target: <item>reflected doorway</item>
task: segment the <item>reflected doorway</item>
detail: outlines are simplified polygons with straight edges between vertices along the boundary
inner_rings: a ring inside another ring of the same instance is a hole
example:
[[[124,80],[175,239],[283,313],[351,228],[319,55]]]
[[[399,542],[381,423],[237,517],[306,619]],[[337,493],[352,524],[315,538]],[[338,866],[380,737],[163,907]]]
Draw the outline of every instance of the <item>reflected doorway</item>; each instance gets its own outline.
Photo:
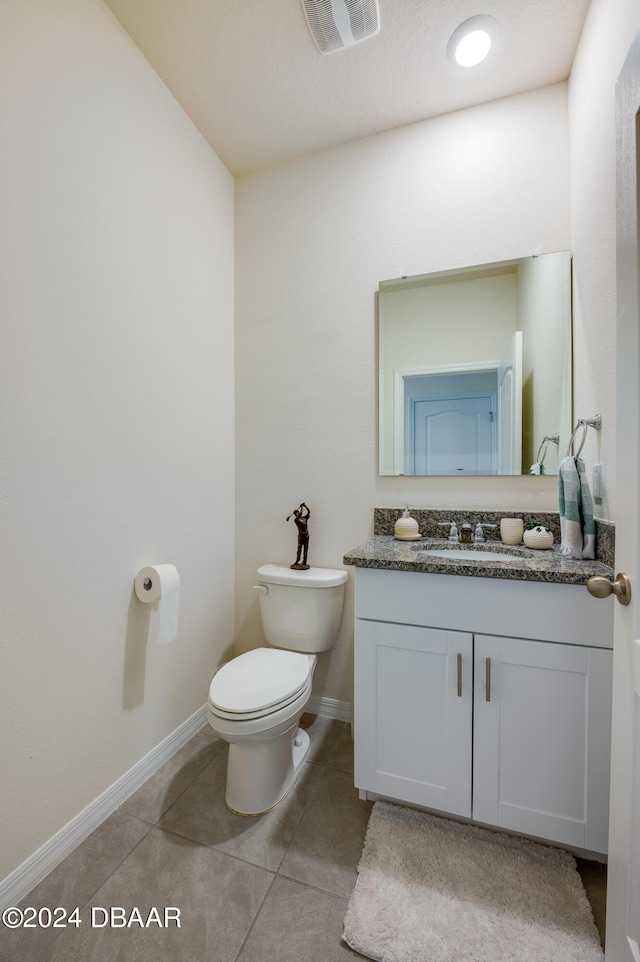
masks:
[[[496,422],[498,373],[495,369],[461,374],[413,376],[404,378],[405,438],[404,475],[493,475],[497,469],[497,439]]]

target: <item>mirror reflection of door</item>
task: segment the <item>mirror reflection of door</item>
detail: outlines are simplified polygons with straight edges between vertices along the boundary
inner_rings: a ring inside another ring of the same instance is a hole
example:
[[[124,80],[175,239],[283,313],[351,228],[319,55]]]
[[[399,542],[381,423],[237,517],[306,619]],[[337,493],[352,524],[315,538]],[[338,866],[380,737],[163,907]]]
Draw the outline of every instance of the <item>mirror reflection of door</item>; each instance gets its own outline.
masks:
[[[458,371],[448,370],[426,372],[395,372],[402,382],[403,452],[401,473],[407,475],[477,475],[520,474],[522,461],[522,332],[516,332],[500,362],[482,369]]]
[[[411,432],[413,443],[410,447],[409,456],[411,470],[404,472],[419,475],[487,475],[495,473],[495,449],[494,414],[496,403],[495,394],[485,394],[436,399],[416,400],[411,405]]]
[[[495,474],[497,462],[497,441],[495,413],[497,409],[497,365],[487,369],[479,370],[414,373],[403,377],[404,441],[403,473],[408,475]]]

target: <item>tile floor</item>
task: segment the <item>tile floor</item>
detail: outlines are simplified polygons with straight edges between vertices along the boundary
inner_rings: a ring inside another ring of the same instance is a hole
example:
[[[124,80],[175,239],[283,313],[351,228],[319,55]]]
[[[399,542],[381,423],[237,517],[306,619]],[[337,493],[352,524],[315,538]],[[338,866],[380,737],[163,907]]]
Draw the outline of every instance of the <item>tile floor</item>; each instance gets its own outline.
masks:
[[[196,735],[25,898],[20,906],[79,908],[80,925],[60,929],[0,930],[0,961],[5,962],[272,962],[340,962],[362,958],[340,942],[343,919],[354,881],[372,803],[360,801],[353,785],[353,752],[348,724],[305,714],[302,725],[309,731],[312,746],[309,760],[289,797],[270,813],[252,820],[231,814],[224,804],[226,747],[208,727]],[[164,907],[179,908],[181,927],[160,928],[153,920],[145,929],[135,922],[124,928],[121,914],[114,917],[119,926],[106,925],[111,907],[138,908],[143,921],[154,906],[163,922]],[[601,933],[604,926],[605,869],[595,863],[578,862]]]

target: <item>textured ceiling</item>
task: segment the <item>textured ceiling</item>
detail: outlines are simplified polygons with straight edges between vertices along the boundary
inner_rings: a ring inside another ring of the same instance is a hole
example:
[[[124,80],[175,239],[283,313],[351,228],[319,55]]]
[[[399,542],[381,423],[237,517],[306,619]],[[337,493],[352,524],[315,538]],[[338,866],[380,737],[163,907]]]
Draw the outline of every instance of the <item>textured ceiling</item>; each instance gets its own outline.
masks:
[[[234,175],[427,118],[567,80],[590,0],[442,0],[379,0],[381,28],[378,35],[354,47],[326,56],[320,55],[309,33],[300,0],[106,0],[108,5],[227,167]],[[500,24],[500,42],[483,65],[466,70],[453,66],[445,56],[450,33],[465,19],[479,13],[492,15]]]

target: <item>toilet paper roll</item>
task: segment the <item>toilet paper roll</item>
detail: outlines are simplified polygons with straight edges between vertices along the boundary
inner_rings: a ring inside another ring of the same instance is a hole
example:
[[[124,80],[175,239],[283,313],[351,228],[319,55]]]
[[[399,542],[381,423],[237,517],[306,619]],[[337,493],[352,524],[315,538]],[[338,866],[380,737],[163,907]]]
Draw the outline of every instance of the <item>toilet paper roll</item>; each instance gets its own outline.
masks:
[[[136,596],[141,602],[151,605],[149,625],[149,640],[165,643],[176,640],[178,623],[180,579],[176,566],[169,564],[160,564],[142,568],[136,576],[134,583]]]

